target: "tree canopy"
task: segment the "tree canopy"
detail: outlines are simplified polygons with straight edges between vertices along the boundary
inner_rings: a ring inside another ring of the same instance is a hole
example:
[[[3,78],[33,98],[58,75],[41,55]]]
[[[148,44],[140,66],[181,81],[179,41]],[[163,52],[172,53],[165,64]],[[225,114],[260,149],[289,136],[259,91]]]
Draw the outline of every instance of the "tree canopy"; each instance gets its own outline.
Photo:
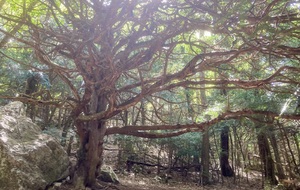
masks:
[[[300,115],[290,110],[281,113],[282,100],[295,99],[294,94],[299,87],[300,77],[299,57],[300,53],[299,2],[282,0],[232,1],[134,0],[52,0],[48,1],[38,0],[0,0],[0,23],[1,71],[10,72],[12,76],[1,75],[1,97],[32,103],[58,107],[69,106],[82,144],[84,166],[90,163],[85,176],[85,185],[94,184],[96,168],[100,166],[99,162],[102,152],[103,136],[113,134],[124,134],[152,138],[176,136],[187,132],[198,131],[222,120],[257,115],[298,119]],[[107,127],[106,122],[114,117],[120,116],[130,109],[141,104],[140,112],[150,107],[155,113],[153,118],[147,118],[147,122],[142,122],[129,125],[125,121],[121,126]],[[29,82],[24,84],[30,74],[35,77],[37,89],[26,92]],[[205,103],[197,99],[199,90],[205,90],[209,100]],[[183,114],[189,115],[190,119],[183,122],[172,117],[180,117],[176,111],[185,110]],[[170,133],[159,133],[148,131],[170,130]],[[206,114],[212,116],[211,120],[204,119]],[[21,79],[18,83],[13,76],[17,76]]]

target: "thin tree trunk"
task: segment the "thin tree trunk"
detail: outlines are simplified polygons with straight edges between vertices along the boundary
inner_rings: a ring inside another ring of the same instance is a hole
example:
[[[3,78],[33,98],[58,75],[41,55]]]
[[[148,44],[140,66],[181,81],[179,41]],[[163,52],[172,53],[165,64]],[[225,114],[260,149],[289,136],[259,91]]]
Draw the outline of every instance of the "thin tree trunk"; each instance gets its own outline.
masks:
[[[287,144],[289,152],[290,152],[291,158],[294,165],[295,166],[297,166],[296,160],[292,149],[291,146],[290,140],[287,134],[286,130],[283,129],[284,132],[283,133],[286,139]]]
[[[231,167],[233,172],[234,172],[234,168],[237,168],[236,163],[237,163],[236,161],[236,157],[234,155],[234,150],[233,152],[234,148],[236,151],[236,147],[233,146],[233,144],[234,144],[232,135],[229,133],[228,137],[229,135],[230,145],[229,151],[230,149],[232,150],[231,153],[232,163],[232,167]],[[236,182],[236,177],[235,173],[233,174],[234,180],[234,185]],[[229,153],[228,154],[229,156]]]
[[[170,173],[171,172],[171,168],[173,165],[173,160],[174,148],[172,144],[170,144],[167,146],[168,152],[167,157],[168,155],[168,166],[167,173]]]
[[[199,154],[194,154],[193,157],[193,165],[195,166],[195,170],[196,172],[200,172],[200,168],[201,170],[199,159],[200,161],[199,157]]]
[[[277,185],[278,183],[278,182],[275,177],[275,172],[274,163],[272,157],[272,156],[267,138],[266,132],[264,129],[258,128],[257,129],[257,137],[259,149],[260,156],[263,166],[264,171],[265,179],[270,185]]]
[[[202,133],[202,147],[201,156],[202,174],[202,184],[205,185],[209,183],[209,158],[210,160],[209,151],[209,130],[206,130],[206,131]]]
[[[205,185],[209,183],[209,159],[210,161],[209,150],[210,145],[209,138],[209,132],[208,127],[202,134],[202,140],[201,159],[202,177],[202,185]],[[204,107],[207,105],[207,101],[206,94],[204,89],[201,89],[200,92],[201,103]],[[204,80],[205,78],[204,73],[200,72],[200,80]],[[211,118],[207,114],[206,119],[208,120]],[[203,85],[201,85],[201,87],[206,87]],[[201,110],[204,111],[204,110],[205,109]]]
[[[299,132],[293,134],[293,135],[296,147],[298,156],[298,163],[300,163],[300,150],[298,137],[298,133]],[[298,172],[299,173],[300,173],[299,169]]]
[[[156,174],[159,175],[160,173],[160,164],[161,166],[160,158],[163,147],[163,145],[161,145],[158,152],[157,159],[157,170]]]
[[[188,116],[187,121],[189,122],[193,122],[194,120],[194,111],[192,107],[191,99],[190,90],[186,88],[185,91],[186,100],[187,104]]]
[[[61,145],[64,146],[66,146],[68,132],[73,123],[73,121],[71,117],[68,118],[64,120],[66,120],[63,126],[62,133]]]
[[[141,124],[144,125],[146,124],[146,112],[145,105],[145,101],[143,98],[141,101]]]
[[[217,181],[219,181],[220,177],[220,173],[218,167],[219,169],[220,164],[219,166],[220,162],[219,163],[220,158],[220,153],[218,144],[219,144],[217,139],[216,136],[216,131],[217,130],[213,129],[213,133],[211,134],[213,134],[214,144],[215,150],[214,148],[212,152],[214,153],[212,155],[215,167],[214,169],[217,171]]]
[[[48,105],[43,107],[42,120],[43,118],[42,126],[42,130],[44,130],[48,127],[50,119],[50,115],[49,117],[50,112],[50,108]]]
[[[286,131],[282,124],[278,121],[277,125],[278,125],[280,130],[283,144],[285,156],[286,157],[286,161],[287,165],[286,170],[291,178],[297,178],[297,175],[294,173],[295,169],[298,170],[296,167],[297,167],[297,165],[295,157],[291,147],[290,141]],[[290,155],[288,154],[289,152],[290,154]]]
[[[276,166],[278,174],[278,178],[280,179],[284,179],[285,177],[284,171],[282,165],[281,159],[280,156],[279,152],[278,148],[279,149],[276,138],[274,132],[275,131],[270,128],[271,131],[268,132],[270,132],[269,135],[270,142],[273,148],[275,160],[276,162]]]
[[[221,171],[223,176],[228,177],[232,177],[234,176],[234,172],[232,168],[229,163],[229,128],[228,126],[224,126],[222,129],[221,134],[221,148],[220,161]]]
[[[233,132],[236,143],[235,142],[236,146],[236,155],[238,158],[239,159],[238,166],[241,169],[237,169],[238,173],[235,175],[239,176],[241,171],[243,174],[244,172],[244,170],[247,166],[245,153],[243,149],[242,143],[241,142],[241,138],[237,133],[237,128],[234,124],[233,128]],[[248,174],[247,170],[245,171],[246,175],[247,183],[248,181]],[[239,153],[238,155],[238,151],[240,151],[242,158],[242,162],[239,160],[241,159]],[[241,178],[239,178],[239,183],[240,185]]]

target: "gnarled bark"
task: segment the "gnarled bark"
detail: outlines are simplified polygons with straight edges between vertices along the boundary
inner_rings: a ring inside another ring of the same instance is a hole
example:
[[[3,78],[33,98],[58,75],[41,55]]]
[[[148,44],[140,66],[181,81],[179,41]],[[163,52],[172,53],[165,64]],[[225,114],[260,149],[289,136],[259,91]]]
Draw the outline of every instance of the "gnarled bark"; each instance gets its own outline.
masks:
[[[77,167],[77,171],[75,171],[79,177],[83,178],[85,186],[92,187],[96,185],[96,180],[100,173],[102,162],[103,149],[104,138],[106,131],[106,123],[104,119],[100,119],[96,120],[92,120],[84,123],[82,122],[77,122],[77,129],[79,133],[81,145],[78,157],[79,157]],[[98,113],[106,109],[107,105],[107,99],[103,96],[98,96],[96,90],[93,90],[92,93],[90,103],[88,107],[89,114]]]
[[[81,146],[78,155],[78,162],[76,167],[75,174],[78,177],[74,180],[78,180],[79,182],[76,181],[75,183],[81,185],[82,179],[85,186],[92,187],[96,184],[96,180],[100,173],[102,163],[103,145],[103,140],[106,128],[105,126],[105,122],[101,121],[92,121],[88,123],[88,128],[85,132],[84,137],[81,142]]]

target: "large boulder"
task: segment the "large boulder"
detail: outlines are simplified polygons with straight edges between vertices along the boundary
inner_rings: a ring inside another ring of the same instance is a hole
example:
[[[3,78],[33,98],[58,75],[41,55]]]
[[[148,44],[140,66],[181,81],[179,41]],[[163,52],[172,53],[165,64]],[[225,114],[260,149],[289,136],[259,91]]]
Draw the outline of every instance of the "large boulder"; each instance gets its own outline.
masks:
[[[51,184],[55,181],[68,175],[69,159],[64,149],[60,146],[59,142],[55,141],[50,135],[45,134],[41,131],[40,127],[33,123],[30,118],[26,117],[24,105],[20,102],[12,102],[3,107],[0,107],[0,190],[34,190],[45,189],[47,185]]]

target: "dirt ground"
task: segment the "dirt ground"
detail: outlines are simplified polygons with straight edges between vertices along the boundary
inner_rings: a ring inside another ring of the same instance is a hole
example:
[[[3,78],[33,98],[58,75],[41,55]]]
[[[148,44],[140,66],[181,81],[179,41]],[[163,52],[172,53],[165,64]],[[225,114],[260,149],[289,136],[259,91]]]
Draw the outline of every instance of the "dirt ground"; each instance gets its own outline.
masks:
[[[166,184],[162,179],[155,175],[155,171],[152,171],[151,174],[138,174],[134,175],[133,173],[117,173],[118,179],[119,177],[120,184],[116,185],[110,184],[105,184],[101,181],[102,188],[98,188],[96,189],[115,190],[259,190],[263,189],[262,184],[261,173],[256,171],[250,171],[247,176],[246,174],[241,172],[237,175],[241,178],[230,178],[214,179],[212,183],[208,185],[203,186],[196,183],[197,179],[197,175],[190,175],[184,178],[178,173],[174,173],[171,179]],[[105,154],[106,164],[112,168],[114,163],[117,156],[114,152],[110,152]],[[54,187],[48,189],[50,190],[74,190],[74,188],[67,184],[58,184]],[[84,190],[91,190],[89,187]]]
[[[123,175],[119,177],[120,184],[116,185],[110,184],[103,184],[103,188],[98,189],[113,190],[258,190],[263,189],[262,186],[261,180],[257,179],[249,179],[247,183],[247,179],[237,179],[235,180],[231,178],[226,179],[225,177],[222,182],[215,182],[209,185],[203,186],[199,185],[188,180],[184,182],[180,181],[170,180],[167,184],[163,183],[155,178],[149,176],[145,176],[141,175],[140,176],[128,175]],[[73,188],[67,185],[62,185],[58,187],[52,189],[54,190],[73,190]],[[86,188],[86,190],[90,190],[92,189]]]
[[[203,186],[196,183],[195,181],[199,181],[195,175],[190,175],[184,178],[179,173],[175,173],[170,180],[166,184],[160,177],[156,176],[153,170],[150,175],[148,174],[139,174],[127,173],[125,174],[117,173],[118,179],[119,177],[120,184],[116,185],[110,184],[105,184],[101,182],[103,188],[97,188],[99,189],[112,190],[110,189],[121,190],[253,190],[257,189],[258,190],[262,189],[261,173],[253,171],[248,173],[248,181],[245,174],[241,174],[242,177],[236,179],[232,178],[215,179],[211,184]],[[48,189],[50,190],[74,190],[74,188],[67,184],[57,184],[57,186]],[[110,163],[110,167],[113,168],[114,159],[118,155],[110,155],[106,154],[106,163]],[[107,158],[109,156],[113,159],[109,162]],[[84,190],[92,190],[87,188]]]
[[[117,186],[118,189],[123,190],[207,190],[205,189],[214,190],[249,190],[258,189],[256,190],[263,189],[262,185],[260,180],[252,180],[248,182],[244,179],[239,181],[237,179],[234,183],[234,179],[225,179],[224,178],[223,183],[213,183],[209,185],[203,186],[193,183],[189,181],[185,182],[172,180],[167,184],[162,183],[152,178],[150,178],[139,176],[141,177],[128,177],[122,178],[120,179],[121,185]]]

